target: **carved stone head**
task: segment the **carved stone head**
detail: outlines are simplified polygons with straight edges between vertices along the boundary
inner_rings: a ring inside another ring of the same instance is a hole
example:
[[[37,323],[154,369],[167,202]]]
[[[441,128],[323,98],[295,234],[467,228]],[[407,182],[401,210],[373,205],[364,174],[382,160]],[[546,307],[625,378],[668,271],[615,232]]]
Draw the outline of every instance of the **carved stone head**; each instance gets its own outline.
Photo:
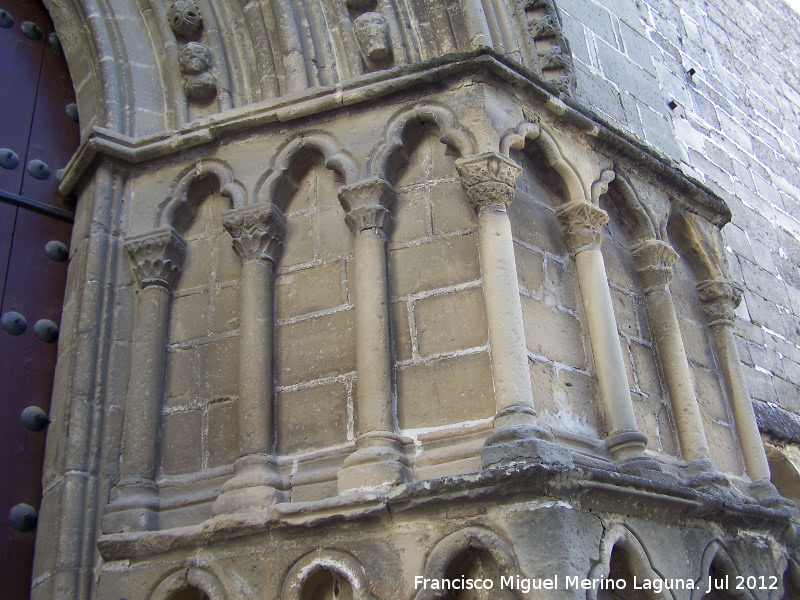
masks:
[[[187,37],[192,35],[198,31],[202,24],[202,17],[198,6],[194,0],[177,0],[171,4],[167,12],[167,17],[170,25],[175,33]]]
[[[386,19],[378,13],[372,12],[367,12],[360,15],[354,22],[354,33],[360,49],[363,56],[370,61],[383,61],[391,55],[391,50],[389,40],[389,28]]]
[[[211,51],[207,46],[196,42],[189,42],[180,49],[179,56],[179,62],[180,70],[183,75],[197,75],[211,69],[213,62]]]

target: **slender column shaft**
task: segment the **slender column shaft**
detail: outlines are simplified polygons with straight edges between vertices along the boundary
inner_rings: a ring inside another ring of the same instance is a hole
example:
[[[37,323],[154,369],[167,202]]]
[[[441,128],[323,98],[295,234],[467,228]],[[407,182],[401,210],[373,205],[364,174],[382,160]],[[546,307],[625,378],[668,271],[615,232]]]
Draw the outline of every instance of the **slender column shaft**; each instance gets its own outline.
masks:
[[[345,460],[343,468],[338,474],[338,488],[341,493],[355,490],[381,488],[401,483],[411,478],[407,458],[403,455],[401,439],[394,431],[391,378],[392,368],[389,321],[389,293],[387,279],[386,246],[391,219],[390,209],[395,199],[394,190],[387,181],[378,176],[339,188],[338,196],[346,213],[347,224],[355,235],[354,261],[355,283],[357,402],[357,428],[356,451]]]
[[[150,530],[157,526],[159,505],[158,492],[155,482],[165,372],[167,336],[173,285],[178,278],[185,253],[185,243],[172,228],[163,228],[146,234],[132,237],[126,241],[126,247],[132,259],[133,269],[140,287],[137,295],[132,354],[132,366],[126,402],[120,480],[115,487],[116,498],[107,508],[103,520],[103,531],[107,533]]]
[[[761,481],[769,482],[770,471],[751,401],[745,382],[740,359],[733,334],[734,310],[741,300],[742,292],[740,285],[727,279],[715,279],[698,283],[697,287],[708,322],[718,364],[733,413],[736,429],[743,455],[747,474],[754,482]]]
[[[465,24],[470,42],[472,48],[484,47],[492,47],[492,39],[487,22],[487,18],[481,0],[465,0],[464,12]]]
[[[507,207],[513,199],[516,179],[522,171],[514,162],[497,153],[487,152],[483,154],[457,159],[456,166],[473,207],[478,214],[480,260],[495,392],[496,410],[493,433],[487,437],[482,454],[482,461],[484,468],[522,462],[539,462],[551,464],[571,464],[572,460],[568,450],[553,443],[553,435],[549,430],[537,424],[532,391],[512,234]]]
[[[233,238],[233,248],[243,261],[240,294],[239,375],[239,457],[235,464],[235,476],[225,483],[212,509],[217,514],[262,509],[266,506],[285,500],[284,485],[272,456],[273,436],[273,415],[272,406],[273,384],[273,272],[282,248],[282,242],[285,232],[285,221],[279,210],[271,202],[243,207],[225,212],[222,216],[223,224]]]
[[[573,201],[561,207],[556,213],[565,231],[567,246],[575,261],[586,321],[589,330],[600,394],[609,435],[606,439],[606,443],[613,458],[621,468],[632,470],[639,469],[660,470],[658,464],[644,454],[647,437],[637,427],[610,293],[606,271],[600,247],[602,240],[602,227],[608,222],[608,215],[598,207],[585,201]]]
[[[643,289],[654,337],[671,402],[683,458],[707,470],[716,470],[709,457],[709,449],[694,389],[676,312],[668,285],[672,277],[672,266],[679,257],[665,241],[648,240],[632,248],[632,253]]]
[[[123,432],[123,452],[121,470],[121,479],[136,478],[154,480],[156,468],[158,429],[159,429],[164,385],[168,323],[172,291],[168,287],[150,283],[139,292],[136,302],[135,332],[131,360],[134,367],[131,372],[128,395],[130,401],[127,406]]]
[[[527,407],[534,410],[533,395],[530,379],[522,312],[510,222],[505,207],[501,204],[489,204],[481,209],[479,219],[479,247],[489,339],[491,348],[497,412],[502,413],[512,407]]]
[[[254,454],[270,455],[272,450],[272,430],[273,426],[272,403],[273,377],[273,312],[272,308],[273,264],[269,261],[252,260],[242,263],[241,296],[239,383],[239,456]]]
[[[389,314],[385,242],[382,231],[372,228],[361,231],[356,235],[354,255],[356,331],[356,353],[359,403],[357,426],[359,434],[375,431],[391,432],[393,428],[391,393],[391,355],[389,333]]]

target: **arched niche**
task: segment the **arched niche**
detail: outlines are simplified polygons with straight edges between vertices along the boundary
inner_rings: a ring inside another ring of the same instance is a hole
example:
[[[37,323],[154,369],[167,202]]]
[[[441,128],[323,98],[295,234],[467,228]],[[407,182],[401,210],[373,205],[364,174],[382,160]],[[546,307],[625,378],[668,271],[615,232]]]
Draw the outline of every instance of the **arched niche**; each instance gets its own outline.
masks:
[[[572,193],[582,193],[582,185],[569,164],[563,159],[554,142],[546,146],[546,153],[539,141],[521,136],[519,143],[509,149],[510,157],[524,169],[517,181],[515,197],[508,210],[514,241],[514,247],[534,399],[541,422],[557,433],[564,433],[572,439],[585,440],[591,449],[602,436],[605,429],[601,407],[597,399],[597,380],[591,365],[591,345],[581,322],[583,311],[579,286],[574,264],[566,248],[563,231],[555,213],[558,207],[570,201]],[[560,165],[561,172],[551,165],[554,160]],[[566,180],[562,173],[568,173]]]
[[[182,475],[231,464],[237,457],[235,447],[222,441],[228,436],[236,437],[238,418],[238,373],[241,260],[233,250],[231,237],[222,224],[221,214],[230,208],[244,205],[244,196],[228,170],[219,163],[195,167],[180,180],[172,198],[162,211],[161,222],[174,228],[186,240],[186,255],[182,272],[173,289],[174,296],[169,328],[166,380],[161,439],[161,474],[165,476]]]
[[[320,132],[308,132],[286,141],[275,155],[271,168],[262,178],[257,189],[259,201],[272,203],[285,214],[286,232],[275,278],[276,334],[276,452],[281,455],[295,455],[346,444],[354,437],[350,420],[353,409],[355,370],[355,322],[352,298],[352,271],[353,235],[345,223],[345,213],[337,197],[338,187],[358,179],[358,170],[353,161],[330,135]]]
[[[697,581],[697,586],[692,595],[692,600],[755,600],[754,596],[748,589],[737,589],[736,582],[736,577],[742,574],[734,562],[724,544],[718,540],[714,540],[705,547],[700,562],[700,575]]]
[[[680,454],[672,411],[654,336],[644,290],[632,252],[639,244],[662,240],[662,230],[654,208],[642,201],[626,176],[612,173],[614,179],[593,192],[599,205],[610,217],[604,229],[604,238],[601,248],[608,279],[634,410],[639,427],[648,437],[650,450],[674,456]]]
[[[492,417],[495,404],[488,349],[488,332],[478,253],[477,218],[470,205],[455,166],[455,159],[472,154],[474,146],[449,108],[437,105],[423,105],[401,111],[391,118],[383,137],[368,161],[368,172],[386,177],[397,193],[392,209],[393,224],[389,237],[389,274],[397,402],[397,419],[401,430],[431,429]]]
[[[413,600],[431,600],[443,598],[450,600],[473,600],[493,598],[500,598],[504,600],[518,600],[519,591],[509,589],[499,590],[500,576],[513,576],[520,575],[518,562],[509,544],[493,531],[482,527],[468,527],[452,533],[438,541],[426,559],[424,575],[425,579],[441,581],[492,579],[495,587],[489,592],[478,590],[459,590],[445,584],[442,590],[427,586],[420,589]]]
[[[769,444],[765,444],[765,450],[770,469],[771,481],[779,491],[782,496],[800,504],[800,473],[794,461],[790,458],[789,454],[779,447]]]
[[[634,590],[633,577],[640,583],[646,580],[668,580],[654,565],[651,557],[638,535],[626,525],[617,523],[609,526],[601,543],[600,561],[590,571],[588,579],[604,580],[603,584],[587,591],[587,600],[674,600],[674,593],[668,589]]]
[[[163,579],[158,585],[150,596],[148,600],[226,600],[225,588],[216,575],[204,569],[194,568],[187,568],[173,573]]]
[[[354,556],[346,552],[332,549],[321,549],[309,553],[297,560],[285,577],[281,593],[281,600],[376,600],[370,591],[370,588],[364,568]]]

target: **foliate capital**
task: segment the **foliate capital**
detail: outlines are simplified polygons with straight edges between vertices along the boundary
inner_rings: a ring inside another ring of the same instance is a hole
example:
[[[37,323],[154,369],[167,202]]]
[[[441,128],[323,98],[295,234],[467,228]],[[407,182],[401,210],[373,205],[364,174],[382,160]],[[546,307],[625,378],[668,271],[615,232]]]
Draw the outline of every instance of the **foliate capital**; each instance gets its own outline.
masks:
[[[602,242],[602,230],[609,218],[607,213],[598,207],[585,201],[571,201],[555,211],[564,231],[568,250],[573,257],[584,250],[599,249]]]
[[[349,228],[356,234],[368,229],[377,229],[388,235],[392,222],[391,208],[396,198],[396,192],[389,182],[380,176],[376,176],[345,186],[341,186],[338,190],[338,197],[346,213],[346,222]]]
[[[510,204],[514,197],[516,179],[522,172],[522,168],[510,159],[496,152],[487,152],[462,158],[455,161],[455,165],[473,208],[478,212],[489,204],[498,204],[506,207]]]
[[[672,267],[680,257],[667,242],[653,239],[643,241],[631,248],[631,253],[645,293],[648,294],[652,292],[666,290],[673,276]]]
[[[244,263],[255,260],[267,260],[276,264],[282,250],[286,227],[285,219],[279,209],[273,203],[260,203],[226,211],[222,215],[223,226],[227,229],[233,239],[233,247]]]
[[[706,315],[709,326],[722,325],[733,325],[735,318],[734,309],[740,304],[743,294],[743,288],[741,284],[732,280],[723,278],[714,279],[698,282],[697,287],[698,294],[703,304],[703,309]]]
[[[171,227],[163,227],[147,233],[128,237],[125,241],[125,246],[131,257],[133,270],[141,288],[151,285],[158,285],[171,289],[177,281],[181,271],[186,252],[186,244],[182,237]]]

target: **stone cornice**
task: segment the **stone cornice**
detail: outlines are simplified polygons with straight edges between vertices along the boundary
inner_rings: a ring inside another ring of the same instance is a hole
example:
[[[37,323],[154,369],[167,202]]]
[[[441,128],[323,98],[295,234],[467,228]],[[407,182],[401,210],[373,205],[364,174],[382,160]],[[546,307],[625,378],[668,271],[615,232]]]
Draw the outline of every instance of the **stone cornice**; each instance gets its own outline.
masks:
[[[462,158],[455,161],[455,165],[473,208],[478,212],[486,206],[492,204],[496,204],[508,207],[514,197],[516,179],[522,172],[522,168],[511,160],[496,152],[488,152],[481,154]]]
[[[586,467],[558,468],[539,465],[526,465],[403,484],[387,492],[362,492],[311,502],[281,503],[266,507],[263,511],[215,517],[197,525],[159,531],[102,535],[98,541],[98,549],[105,560],[139,559],[167,553],[182,548],[206,547],[229,540],[257,536],[269,536],[271,531],[284,530],[307,531],[309,527],[322,527],[343,522],[372,522],[376,519],[391,519],[404,511],[426,508],[461,506],[466,502],[503,503],[507,498],[517,502],[540,499],[565,501],[587,510],[642,517],[660,522],[685,525],[687,521],[699,520],[784,536],[787,544],[795,543],[793,513],[786,509],[772,509],[749,503],[735,503],[725,498],[694,489],[664,478],[652,480]]]
[[[166,227],[143,234],[128,237],[125,241],[125,247],[131,258],[133,271],[142,288],[152,285],[159,285],[171,289],[179,277],[186,252],[186,244],[182,237],[171,227]]]
[[[282,250],[286,227],[285,219],[279,209],[271,203],[260,203],[226,211],[222,215],[223,226],[227,229],[233,239],[233,248],[244,262],[255,260],[267,260],[276,264]]]
[[[81,144],[65,169],[59,188],[61,194],[69,194],[78,183],[97,158],[106,157],[132,165],[155,161],[194,148],[212,144],[222,137],[264,126],[283,123],[347,106],[352,106],[432,82],[467,76],[494,77],[515,88],[531,103],[549,112],[563,124],[597,139],[601,149],[605,146],[609,152],[628,159],[659,178],[677,202],[690,211],[699,214],[719,227],[730,221],[731,213],[724,201],[701,183],[681,173],[673,161],[629,134],[614,127],[583,105],[561,93],[538,75],[492,49],[481,48],[474,51],[449,55],[440,58],[356,77],[332,86],[322,86],[237,108],[193,122],[181,128],[142,138],[132,138],[105,128],[95,126]]]

